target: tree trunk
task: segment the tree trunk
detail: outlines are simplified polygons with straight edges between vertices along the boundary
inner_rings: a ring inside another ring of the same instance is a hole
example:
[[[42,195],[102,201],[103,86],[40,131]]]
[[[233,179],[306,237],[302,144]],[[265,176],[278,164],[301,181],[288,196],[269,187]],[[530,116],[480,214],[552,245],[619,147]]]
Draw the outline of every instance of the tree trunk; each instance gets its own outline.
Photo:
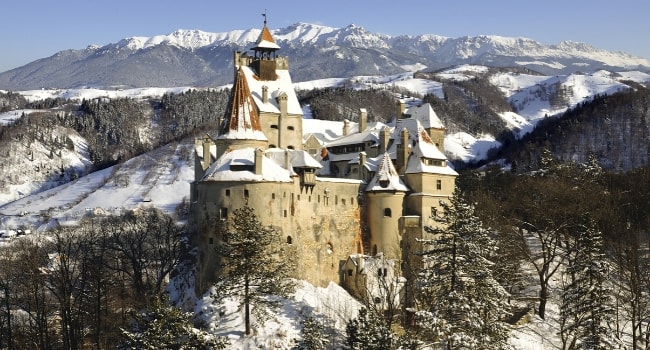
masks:
[[[251,331],[250,326],[250,318],[249,287],[249,283],[248,278],[245,278],[244,302],[245,310],[245,333],[246,335],[250,335]]]
[[[545,319],[545,308],[547,303],[548,295],[548,288],[546,284],[542,283],[541,286],[539,299],[539,307],[538,314],[540,318]]]

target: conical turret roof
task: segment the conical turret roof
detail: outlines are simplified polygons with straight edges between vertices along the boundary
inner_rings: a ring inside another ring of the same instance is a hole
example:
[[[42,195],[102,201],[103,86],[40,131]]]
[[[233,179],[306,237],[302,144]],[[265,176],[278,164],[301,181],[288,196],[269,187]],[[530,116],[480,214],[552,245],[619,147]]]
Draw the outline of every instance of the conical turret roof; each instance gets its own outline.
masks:
[[[263,28],[257,40],[255,47],[253,47],[253,50],[262,51],[275,51],[281,48],[277,45],[266,24],[266,20],[265,19]]]
[[[400,178],[398,173],[393,164],[389,153],[384,153],[377,168],[377,170],[374,176],[367,186],[366,191],[402,191],[407,192],[409,189]]]
[[[232,90],[231,96],[225,119],[221,127],[219,139],[239,139],[268,140],[262,131],[256,106],[250,91],[247,81],[241,68],[239,68],[236,77]]]

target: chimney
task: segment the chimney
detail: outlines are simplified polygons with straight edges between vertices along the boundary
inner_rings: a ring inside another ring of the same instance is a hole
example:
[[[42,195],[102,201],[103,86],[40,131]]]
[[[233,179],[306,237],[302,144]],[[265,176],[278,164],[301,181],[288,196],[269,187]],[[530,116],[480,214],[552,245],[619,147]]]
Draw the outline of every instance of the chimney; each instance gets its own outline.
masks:
[[[396,119],[402,119],[404,118],[405,108],[405,103],[401,100],[399,100],[397,104]]]
[[[343,136],[347,136],[349,134],[350,128],[350,123],[348,119],[345,119],[344,121],[343,132]]]
[[[364,172],[367,156],[365,152],[360,152],[359,155],[359,171],[358,175],[360,180],[364,180]]]
[[[286,147],[285,143],[288,141],[284,139],[284,130],[288,113],[288,95],[284,92],[280,92],[277,98],[278,106],[280,110],[280,114],[278,118],[277,145],[278,148],[282,148]]]
[[[264,85],[263,87],[262,85],[262,101],[264,104],[268,103],[268,86]]]
[[[206,170],[211,164],[211,154],[210,150],[212,143],[209,135],[206,134],[203,139],[203,165],[202,163],[203,170]]]
[[[382,155],[384,153],[388,151],[388,146],[390,134],[389,128],[386,126],[380,130],[380,137],[379,135],[380,141],[378,155]]]
[[[409,133],[407,129],[403,128],[400,132],[400,139],[401,143],[398,147],[397,154],[397,165],[398,171],[402,176],[405,172],[406,164],[408,160],[409,150]]]
[[[261,148],[257,148],[254,152],[254,174],[257,175],[261,175],[262,173],[262,163],[263,151]]]
[[[361,108],[360,110],[359,121],[359,132],[364,132],[367,127],[367,112],[365,108]]]
[[[287,170],[291,171],[292,167],[290,159],[290,153],[289,149],[285,149],[284,156],[285,154],[285,166],[284,166]]]

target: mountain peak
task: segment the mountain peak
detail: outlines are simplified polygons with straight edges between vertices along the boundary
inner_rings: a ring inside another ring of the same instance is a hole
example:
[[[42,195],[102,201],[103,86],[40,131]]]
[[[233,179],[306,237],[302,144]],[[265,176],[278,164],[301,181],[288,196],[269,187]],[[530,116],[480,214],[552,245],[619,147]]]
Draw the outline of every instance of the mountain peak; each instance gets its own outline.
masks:
[[[587,72],[599,70],[633,69],[650,72],[650,60],[625,54],[599,49],[587,44],[567,41],[556,45],[544,45],[529,38],[483,35],[449,38],[431,34],[393,36],[370,32],[355,23],[339,28],[312,23],[298,22],[289,26],[270,30],[276,42],[284,50],[279,54],[291,56],[295,82],[327,78],[366,75],[385,75],[403,73],[417,67],[429,70],[437,70],[461,64],[474,64],[498,67],[524,67],[548,75],[569,74],[577,70]],[[135,36],[102,47],[90,46],[83,50],[64,50],[48,58],[41,59],[8,72],[0,73],[0,89],[29,90],[49,86],[63,87],[96,86],[155,87],[188,86],[204,87],[231,84],[232,73],[228,66],[228,60],[232,59],[232,51],[249,49],[259,36],[262,29],[251,29],[214,33],[194,29],[179,29],[169,34],[149,37]],[[170,45],[178,49],[170,50]]]

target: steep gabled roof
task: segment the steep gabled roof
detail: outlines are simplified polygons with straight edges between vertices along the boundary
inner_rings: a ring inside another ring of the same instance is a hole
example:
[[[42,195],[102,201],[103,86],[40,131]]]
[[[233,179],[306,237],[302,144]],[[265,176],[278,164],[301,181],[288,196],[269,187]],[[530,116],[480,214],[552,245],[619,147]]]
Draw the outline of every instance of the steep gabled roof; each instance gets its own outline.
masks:
[[[407,192],[409,189],[400,178],[398,173],[393,164],[390,156],[388,153],[384,153],[377,170],[373,178],[366,187],[366,191],[402,191]]]
[[[411,118],[419,120],[424,128],[434,128],[441,129],[445,127],[442,122],[433,109],[430,103],[426,103],[420,106],[414,106],[407,109],[404,113],[411,116]]]
[[[288,70],[276,70],[277,78],[271,81],[263,81],[258,79],[255,70],[248,66],[238,66],[238,69],[241,69],[251,92],[252,98],[260,113],[280,113],[280,107],[277,97],[283,94],[287,94],[287,113],[295,115],[302,115],[303,112],[299,102]],[[269,95],[268,101],[264,102],[263,97],[263,88],[266,85]]]
[[[416,144],[413,148],[413,152],[421,157],[440,160],[447,160],[446,156],[439,150],[426,131],[421,125],[418,125],[418,130],[417,135],[413,135],[416,140]]]
[[[420,125],[417,134],[415,138],[416,142],[412,148],[412,152],[408,160],[405,173],[428,173],[450,175],[458,176],[457,172],[448,165],[446,156],[438,149],[430,138],[427,132]],[[425,163],[424,159],[430,159],[438,162],[443,165],[433,165]]]
[[[237,73],[225,119],[221,127],[219,139],[239,139],[268,140],[262,131],[256,106],[244,74],[240,67]]]

